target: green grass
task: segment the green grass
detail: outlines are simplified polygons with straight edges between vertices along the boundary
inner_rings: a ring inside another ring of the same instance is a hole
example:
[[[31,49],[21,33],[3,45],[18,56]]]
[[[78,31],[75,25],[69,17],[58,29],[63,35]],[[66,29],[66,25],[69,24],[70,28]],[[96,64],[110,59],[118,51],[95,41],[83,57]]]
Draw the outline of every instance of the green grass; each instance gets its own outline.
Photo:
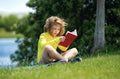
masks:
[[[21,34],[17,34],[14,32],[7,32],[5,29],[1,28],[0,29],[0,38],[15,38],[19,37],[20,38],[24,36]]]
[[[120,79],[120,51],[116,52],[111,52],[111,54],[107,54],[95,56],[96,57],[83,58],[83,61],[81,62],[75,63],[59,64],[52,65],[47,67],[45,66],[41,66],[34,68],[20,68],[16,69],[18,68],[10,69],[0,69],[0,79]],[[115,54],[112,54],[113,53]]]

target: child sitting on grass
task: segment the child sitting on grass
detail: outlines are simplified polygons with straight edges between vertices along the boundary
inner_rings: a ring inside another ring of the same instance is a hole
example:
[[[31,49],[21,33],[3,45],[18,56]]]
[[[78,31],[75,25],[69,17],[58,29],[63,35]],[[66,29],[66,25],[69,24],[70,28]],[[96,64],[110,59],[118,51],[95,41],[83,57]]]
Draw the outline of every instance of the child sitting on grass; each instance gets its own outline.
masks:
[[[38,51],[37,58],[37,62],[41,64],[47,64],[51,62],[58,61],[65,62],[69,62],[67,61],[73,58],[78,54],[78,50],[75,48],[70,49],[66,51],[61,54],[56,50],[58,46],[59,42],[64,41],[65,39],[64,35],[63,37],[62,35],[63,35],[65,31],[65,27],[67,24],[64,20],[56,16],[53,16],[49,17],[46,21],[46,22],[44,26],[44,31],[40,36],[38,43]]]

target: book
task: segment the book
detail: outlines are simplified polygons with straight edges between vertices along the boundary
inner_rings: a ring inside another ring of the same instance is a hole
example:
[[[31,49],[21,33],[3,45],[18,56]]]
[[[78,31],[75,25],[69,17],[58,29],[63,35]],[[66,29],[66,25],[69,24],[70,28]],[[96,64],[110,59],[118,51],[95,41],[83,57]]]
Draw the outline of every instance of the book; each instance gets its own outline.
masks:
[[[65,36],[65,40],[62,42],[60,42],[58,47],[64,51],[67,49],[76,38],[77,36],[77,30],[75,28],[75,30],[71,32],[69,31],[66,32]]]

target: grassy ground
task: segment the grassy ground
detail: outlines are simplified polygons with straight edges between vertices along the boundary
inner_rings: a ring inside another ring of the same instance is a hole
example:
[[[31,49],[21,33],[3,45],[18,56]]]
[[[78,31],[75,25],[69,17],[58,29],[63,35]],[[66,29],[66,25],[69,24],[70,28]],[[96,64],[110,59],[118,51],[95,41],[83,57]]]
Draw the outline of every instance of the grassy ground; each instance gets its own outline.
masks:
[[[15,34],[15,32],[8,32],[6,31],[2,28],[0,28],[0,38],[14,38],[19,37],[23,37],[23,35],[19,34]]]
[[[10,69],[0,69],[0,79],[120,79],[120,51],[116,52],[111,52],[111,54],[107,54],[95,56],[96,57],[83,58],[83,61],[81,62],[75,63],[59,64],[52,65],[47,67],[45,66],[41,66],[34,68],[20,68],[16,69],[18,68]],[[112,54],[113,53],[115,54]]]

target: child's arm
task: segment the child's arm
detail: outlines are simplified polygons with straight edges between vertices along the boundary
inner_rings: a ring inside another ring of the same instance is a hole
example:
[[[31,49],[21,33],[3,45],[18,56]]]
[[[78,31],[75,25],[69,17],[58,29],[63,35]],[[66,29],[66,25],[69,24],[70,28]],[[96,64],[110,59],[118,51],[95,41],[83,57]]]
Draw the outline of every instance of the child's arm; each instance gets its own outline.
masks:
[[[41,35],[39,42],[40,45],[43,46],[50,44],[57,43],[59,43],[60,39],[59,37],[56,38],[52,40],[48,41],[46,37],[42,36]]]

